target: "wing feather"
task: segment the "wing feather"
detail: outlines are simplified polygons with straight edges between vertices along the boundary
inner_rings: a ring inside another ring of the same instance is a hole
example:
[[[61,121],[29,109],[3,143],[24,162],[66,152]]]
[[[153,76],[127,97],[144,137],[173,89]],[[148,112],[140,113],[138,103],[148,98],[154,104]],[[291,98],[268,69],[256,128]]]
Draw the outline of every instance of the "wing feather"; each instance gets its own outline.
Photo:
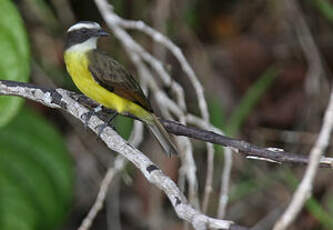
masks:
[[[111,57],[105,53],[97,50],[93,50],[88,54],[90,62],[89,67],[88,67],[92,74],[94,78],[101,86],[114,93],[130,101],[139,105],[148,111],[153,112],[150,104],[137,81],[133,77],[124,67]]]

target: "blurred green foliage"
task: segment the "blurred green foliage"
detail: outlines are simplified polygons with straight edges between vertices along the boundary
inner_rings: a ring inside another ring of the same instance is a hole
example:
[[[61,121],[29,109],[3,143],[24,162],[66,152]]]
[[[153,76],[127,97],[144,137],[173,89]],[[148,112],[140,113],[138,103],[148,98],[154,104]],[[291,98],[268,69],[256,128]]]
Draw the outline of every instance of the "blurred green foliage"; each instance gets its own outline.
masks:
[[[330,213],[325,210],[318,200],[313,197],[309,197],[311,198],[306,202],[305,206],[306,208],[312,215],[314,217],[324,226],[328,229],[333,229],[333,213]],[[292,171],[290,169],[286,168],[283,173],[283,176],[281,177],[281,181],[285,181],[291,189],[295,190],[300,182],[296,177]],[[332,205],[332,203],[330,204],[327,205]]]
[[[43,117],[32,111],[27,109],[22,109],[19,115],[14,118],[8,125],[0,129],[0,230],[14,230],[56,229],[64,219],[68,213],[72,196],[73,184],[72,163],[70,159],[63,139],[53,126],[48,123]]]
[[[0,11],[2,12],[0,15],[0,60],[1,58],[0,67],[0,79],[20,81],[26,82],[29,77],[29,56],[30,58],[29,47],[26,32],[24,28],[23,22],[16,8],[10,0],[0,0]],[[16,97],[0,96],[0,127],[6,124],[15,116],[23,102],[23,99]]]
[[[213,125],[223,130],[225,129],[225,112],[222,106],[221,105],[220,100],[216,98],[210,98],[209,101],[209,107],[210,119]]]
[[[125,2],[122,0],[113,0],[112,3],[115,12],[120,15],[123,15],[125,11]]]
[[[241,101],[238,106],[234,110],[230,116],[230,118],[227,123],[225,131],[229,136],[236,136],[239,131],[243,123],[245,122],[249,115],[253,110],[255,106],[259,101],[262,97],[262,96],[272,84],[274,79],[277,77],[278,73],[277,69],[273,66],[268,68],[251,87],[247,90],[246,94],[242,97]]]
[[[123,138],[127,140],[130,136],[133,126],[133,119],[125,117],[125,116],[118,115],[115,120],[115,127],[117,131]]]
[[[249,115],[262,97],[262,96],[269,88],[272,84],[274,80],[278,75],[278,71],[275,66],[271,66],[262,74],[254,84],[250,87],[242,98],[238,106],[234,110],[231,114],[229,119],[226,119],[226,115],[224,110],[221,105],[217,100],[213,99],[209,99],[209,110],[211,117],[211,123],[215,126],[219,128],[224,131],[227,136],[233,136],[237,135],[240,130],[243,123],[245,122]],[[215,148],[220,151],[222,150],[222,146],[215,145]]]
[[[239,104],[234,110],[231,114],[229,119],[226,119],[226,115],[221,105],[217,100],[213,99],[209,99],[209,110],[211,117],[211,121],[213,125],[221,129],[229,136],[235,136],[239,131],[243,123],[245,122],[249,115],[262,97],[262,96],[272,84],[274,80],[278,75],[278,70],[273,66],[267,69],[258,79],[254,84],[250,87],[242,98]]]
[[[199,21],[199,14],[197,13],[198,7],[198,2],[195,0],[196,1],[192,1],[188,2],[188,5],[185,12],[184,13],[184,20],[189,26],[191,28],[194,30],[197,30],[200,24]]]
[[[328,21],[332,23],[333,21],[333,7],[330,1],[326,0],[311,0],[311,2],[318,10]]]

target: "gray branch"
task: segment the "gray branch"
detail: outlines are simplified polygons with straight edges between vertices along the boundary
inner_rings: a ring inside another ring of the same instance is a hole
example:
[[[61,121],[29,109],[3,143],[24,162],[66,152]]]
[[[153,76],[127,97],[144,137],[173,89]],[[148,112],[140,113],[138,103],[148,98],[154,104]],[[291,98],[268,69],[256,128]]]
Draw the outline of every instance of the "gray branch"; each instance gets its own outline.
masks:
[[[244,154],[247,158],[259,160],[264,160],[269,162],[290,163],[301,165],[307,165],[309,161],[309,157],[305,155],[290,153],[281,149],[268,147],[268,148],[259,147],[243,140],[232,138],[199,128],[186,126],[178,122],[166,120],[161,120],[168,132],[181,136],[185,136],[203,141],[220,145],[231,148],[237,152]],[[58,101],[58,91],[60,90],[73,98],[80,105],[90,109],[98,106],[98,104],[84,96],[73,92],[62,89],[43,88],[32,84],[12,81],[0,80],[0,95],[10,95],[23,97],[35,101],[39,102],[49,107],[66,110],[66,108],[62,108],[62,101]],[[333,168],[333,158],[327,157],[322,157],[320,161],[320,167],[329,168]],[[114,111],[109,110],[102,110],[104,111],[97,116],[104,121],[108,120],[109,114]],[[42,92],[45,97],[48,96],[49,101],[41,100],[35,96],[36,92]],[[128,116],[135,119],[135,117]]]
[[[134,164],[144,175],[149,182],[155,185],[162,190],[166,194],[174,208],[179,218],[183,219],[192,224],[195,229],[204,230],[208,228],[221,229],[236,229],[240,226],[234,225],[232,221],[222,220],[209,217],[192,208],[185,197],[174,182],[167,176],[148,158],[141,152],[132,146],[125,140],[118,135],[112,128],[106,127],[100,137],[111,150],[118,152]],[[77,101],[73,99],[71,92],[63,89],[44,89],[30,84],[10,81],[0,80],[0,95],[5,95],[20,96],[43,104],[52,108],[64,110],[83,122],[82,115],[88,112],[89,110]],[[105,122],[96,116],[92,116],[89,122],[88,126],[93,132],[98,133],[98,126]]]

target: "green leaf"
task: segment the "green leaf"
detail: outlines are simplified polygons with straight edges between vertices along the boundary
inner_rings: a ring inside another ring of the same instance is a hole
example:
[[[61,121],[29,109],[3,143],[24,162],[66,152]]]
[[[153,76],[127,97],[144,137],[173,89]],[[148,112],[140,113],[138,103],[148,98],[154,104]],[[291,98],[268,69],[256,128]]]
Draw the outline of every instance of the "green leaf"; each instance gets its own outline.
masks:
[[[210,98],[208,102],[209,112],[210,116],[210,120],[213,125],[221,129],[224,129],[225,119],[225,113],[220,101],[215,98]]]
[[[40,116],[27,109],[23,109],[17,117],[11,122],[0,130],[0,230],[25,229],[29,230],[40,229],[56,229],[64,219],[68,213],[72,196],[73,183],[72,172],[72,165],[63,140],[54,128]]]
[[[29,200],[25,195],[23,190],[21,190],[16,186],[16,182],[7,177],[4,173],[0,173],[0,186],[1,184],[0,193],[0,209],[1,213],[0,218],[0,228],[5,230],[10,229],[21,229],[23,230],[36,229],[38,216],[36,211],[33,208],[33,206]],[[0,172],[2,172],[4,168],[0,164]]]
[[[119,15],[124,15],[126,11],[126,6],[124,1],[122,0],[113,0],[112,2],[113,8],[114,6],[114,11]]]
[[[218,128],[222,130],[224,129],[225,119],[225,113],[221,104],[220,101],[214,98],[209,98],[208,103],[208,107],[210,116],[210,120],[213,125]],[[214,143],[214,147],[216,151],[221,151],[224,149],[219,145],[215,145]],[[219,154],[218,156],[220,156]]]
[[[128,118],[123,116],[117,116],[115,120],[115,126],[117,130],[117,131],[124,139],[128,139],[130,136],[133,126],[133,119]]]
[[[0,5],[0,27],[0,79],[5,80],[11,80],[27,82],[28,81],[30,68],[29,67],[29,49],[27,37],[22,20],[12,1],[8,0],[0,0]],[[23,99],[16,97],[0,96],[0,128],[6,124],[15,116],[22,104]]]
[[[245,95],[236,109],[232,113],[228,122],[228,125],[225,130],[228,135],[232,136],[236,135],[244,121],[245,121],[250,113],[254,107],[258,102],[263,94],[271,85],[273,81],[279,73],[275,67],[269,67],[260,77],[247,91]]]
[[[321,205],[318,201],[318,200],[312,197],[306,202],[306,204],[305,205],[309,212],[323,225],[328,229],[332,229],[333,227],[333,220],[332,215],[329,214]]]
[[[333,220],[332,216],[329,212],[325,210],[321,203],[314,197],[310,197],[305,204],[306,209],[311,213],[313,217],[314,217],[324,226],[328,229],[333,229]],[[295,190],[300,182],[299,180],[290,169],[286,169],[284,172],[283,177],[282,175],[281,180],[284,180],[291,189]]]
[[[326,19],[331,23],[333,22],[333,7],[330,1],[326,0],[311,0],[312,3]]]

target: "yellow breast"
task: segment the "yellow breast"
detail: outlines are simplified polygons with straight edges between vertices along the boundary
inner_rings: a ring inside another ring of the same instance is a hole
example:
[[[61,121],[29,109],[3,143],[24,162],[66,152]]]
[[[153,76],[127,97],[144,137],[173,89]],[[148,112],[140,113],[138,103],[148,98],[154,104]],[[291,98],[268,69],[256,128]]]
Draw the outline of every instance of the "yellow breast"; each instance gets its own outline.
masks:
[[[138,106],[130,101],[115,94],[109,91],[98,84],[94,79],[91,73],[88,68],[89,62],[86,54],[82,52],[72,51],[66,51],[64,56],[65,60],[66,67],[73,81],[82,93],[99,103],[108,108],[113,109],[120,113],[124,112],[128,112],[139,117],[143,109]]]

